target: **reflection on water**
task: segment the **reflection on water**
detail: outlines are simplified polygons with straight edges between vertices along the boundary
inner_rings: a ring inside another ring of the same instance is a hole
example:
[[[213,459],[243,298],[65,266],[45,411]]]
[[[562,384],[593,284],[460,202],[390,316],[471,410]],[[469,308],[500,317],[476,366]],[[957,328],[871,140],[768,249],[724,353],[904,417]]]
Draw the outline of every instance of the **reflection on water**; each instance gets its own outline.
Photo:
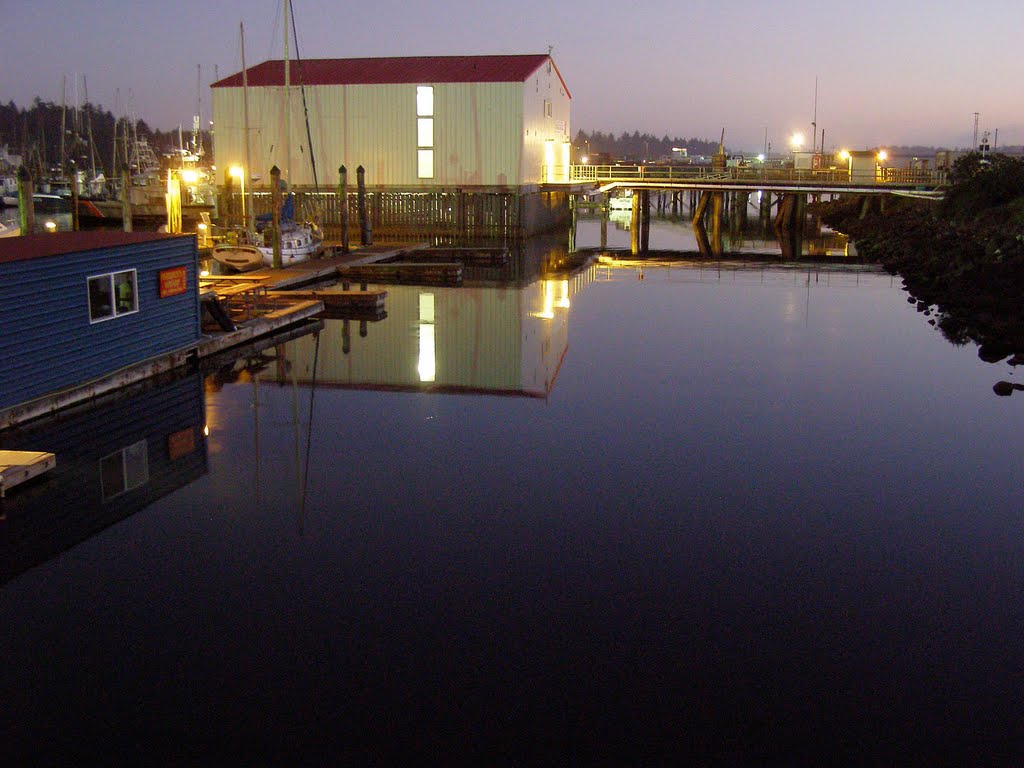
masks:
[[[713,231],[695,229],[689,217],[651,217],[650,250],[657,251],[699,253],[709,256],[734,255],[755,255],[774,256],[789,260],[802,259],[816,259],[857,261],[856,249],[845,235],[832,231],[811,217],[802,231],[778,232],[752,218],[744,226],[732,225],[727,221],[717,231],[717,241]],[[602,230],[606,249],[630,249],[631,211],[611,210],[608,214],[608,223],[602,228],[601,214],[578,214],[575,238],[576,247],[583,249],[602,247]]]
[[[58,456],[55,469],[2,501],[3,520],[0,524],[0,583],[151,505],[154,501],[195,480],[206,472],[206,446],[203,432],[204,406],[202,377],[195,373],[170,380],[151,381],[116,394],[104,404],[69,410],[15,429],[0,432],[0,450],[45,450]]]
[[[1010,765],[1024,752],[1022,733],[1024,525],[1018,512],[1021,462],[1006,446],[1016,444],[1021,400],[992,397],[988,369],[972,351],[951,346],[923,322],[892,277],[865,267],[607,258],[577,270],[562,247],[552,247],[459,288],[387,286],[386,317],[376,321],[326,320],[318,336],[294,337],[225,361],[205,382],[206,443],[196,440],[197,477],[68,551],[0,587],[0,663],[7,743],[41,763],[95,763],[114,753],[129,762],[260,764],[462,764],[666,764],[684,754],[705,764],[971,762],[979,754]],[[88,451],[90,473],[120,450],[124,478],[145,434],[151,484],[171,433],[196,425],[194,384],[186,417],[156,429],[131,430]],[[140,400],[138,407],[87,424],[89,434],[147,418],[165,407]],[[101,505],[100,480],[92,479],[92,504]]]

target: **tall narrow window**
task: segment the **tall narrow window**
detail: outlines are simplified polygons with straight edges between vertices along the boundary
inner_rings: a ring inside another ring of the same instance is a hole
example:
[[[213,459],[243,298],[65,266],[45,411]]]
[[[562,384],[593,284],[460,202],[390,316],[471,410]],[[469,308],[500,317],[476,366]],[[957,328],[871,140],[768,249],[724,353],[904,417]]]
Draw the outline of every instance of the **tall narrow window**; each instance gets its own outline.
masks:
[[[432,86],[417,86],[416,100],[417,118],[417,172],[418,178],[434,178],[434,95]]]

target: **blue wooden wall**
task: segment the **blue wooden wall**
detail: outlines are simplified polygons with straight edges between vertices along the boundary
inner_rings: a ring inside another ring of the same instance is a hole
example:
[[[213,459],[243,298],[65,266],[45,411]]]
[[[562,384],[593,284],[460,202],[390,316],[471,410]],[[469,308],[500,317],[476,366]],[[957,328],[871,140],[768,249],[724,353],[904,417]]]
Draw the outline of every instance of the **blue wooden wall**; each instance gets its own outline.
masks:
[[[83,383],[141,361],[196,345],[201,333],[197,281],[197,254],[195,237],[167,237],[145,241],[0,263],[0,409],[20,404],[41,396]],[[131,269],[137,270],[138,312],[90,324],[87,277]],[[187,292],[166,299],[159,296],[159,271],[181,266],[186,268]]]

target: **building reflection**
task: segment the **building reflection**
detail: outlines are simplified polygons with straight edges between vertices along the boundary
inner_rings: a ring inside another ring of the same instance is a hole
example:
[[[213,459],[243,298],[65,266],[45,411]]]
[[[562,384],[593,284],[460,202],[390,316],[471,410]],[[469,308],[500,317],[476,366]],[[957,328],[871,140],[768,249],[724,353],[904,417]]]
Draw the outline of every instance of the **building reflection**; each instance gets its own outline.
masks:
[[[193,371],[117,392],[109,399],[86,409],[73,409],[0,433],[0,448],[8,450],[45,450],[56,454],[57,466],[47,474],[11,492],[0,504],[0,583],[50,559],[207,473],[207,449],[204,431],[204,395],[202,375]]]
[[[386,318],[378,321],[325,319],[317,350],[315,341],[306,337],[292,341],[286,354],[302,384],[314,383],[313,361],[318,359],[315,386],[386,390],[451,392],[546,397],[553,387],[568,346],[568,318],[573,298],[594,279],[595,267],[571,263],[564,241],[517,254],[501,267],[473,268],[461,287],[386,285]],[[353,323],[359,323],[359,335],[353,334]]]
[[[0,450],[52,451],[58,460],[54,469],[11,491],[0,503],[0,584],[60,554],[205,475],[209,470],[210,430],[218,430],[218,410],[206,408],[207,388],[215,390],[227,382],[255,374],[278,363],[273,353],[296,336],[312,334],[323,326],[317,320],[204,360],[200,370],[184,369],[117,391],[86,406],[60,411],[53,416],[0,432]]]

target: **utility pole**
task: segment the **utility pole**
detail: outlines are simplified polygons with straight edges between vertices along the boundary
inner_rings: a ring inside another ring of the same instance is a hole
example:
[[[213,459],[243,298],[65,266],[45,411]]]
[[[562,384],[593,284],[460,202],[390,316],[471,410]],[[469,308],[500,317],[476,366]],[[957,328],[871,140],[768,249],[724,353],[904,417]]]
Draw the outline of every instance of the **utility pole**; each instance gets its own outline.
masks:
[[[972,151],[978,151],[978,136],[979,116],[979,112],[974,112],[974,129]]]

